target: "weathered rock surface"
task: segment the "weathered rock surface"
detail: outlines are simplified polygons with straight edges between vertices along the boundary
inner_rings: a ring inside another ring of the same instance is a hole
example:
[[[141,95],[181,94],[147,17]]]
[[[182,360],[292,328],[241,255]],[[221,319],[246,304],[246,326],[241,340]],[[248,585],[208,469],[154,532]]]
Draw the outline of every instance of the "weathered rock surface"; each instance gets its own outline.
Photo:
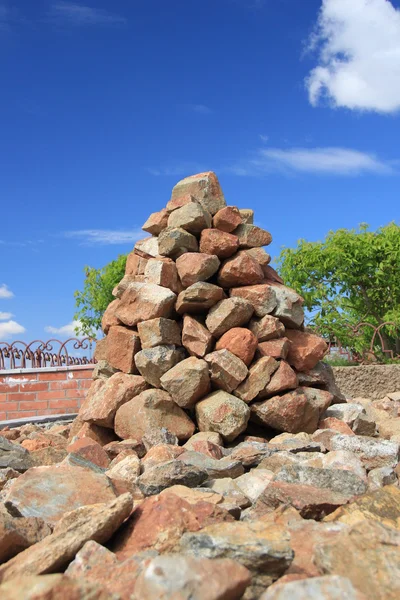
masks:
[[[217,177],[214,172],[206,172],[185,178],[176,184],[172,191],[171,201],[190,193],[202,206],[206,210],[212,215],[216,214],[220,210],[226,206],[225,199]]]
[[[141,345],[143,349],[150,348],[161,345],[181,345],[181,331],[177,322],[173,320],[161,317],[138,323],[138,329]]]
[[[181,282],[184,287],[188,287],[200,281],[206,281],[209,279],[218,271],[220,264],[219,258],[215,255],[200,253],[186,253],[177,259],[176,265]]]
[[[212,350],[214,343],[214,339],[212,335],[205,326],[201,323],[199,319],[187,314],[183,316],[182,345],[185,347],[189,354],[202,358]]]
[[[218,229],[206,229],[202,231],[200,238],[200,252],[211,255],[215,255],[220,259],[225,259],[235,254],[239,246],[239,240],[235,235],[221,231]]]
[[[195,428],[194,424],[182,409],[175,403],[167,392],[159,390],[148,390],[126,403],[117,411],[115,419],[115,432],[123,439],[129,439],[133,438],[141,440],[146,433],[155,427],[161,428],[164,427],[176,435],[181,440],[189,439],[194,432]]]
[[[156,388],[162,388],[161,377],[186,357],[183,349],[173,346],[159,345],[153,348],[147,348],[138,352],[135,357],[135,364],[146,383]]]
[[[250,416],[250,409],[243,401],[223,391],[217,391],[212,393],[196,404],[196,414],[198,425],[200,431],[212,431],[221,434],[224,439],[228,441],[232,441],[241,433],[245,430]]]
[[[261,318],[273,312],[277,305],[277,301],[275,291],[270,285],[254,285],[250,286],[246,286],[238,288],[234,288],[230,290],[230,297],[240,297],[246,299],[253,305],[256,316]]]
[[[138,479],[138,485],[142,492],[147,496],[158,494],[163,490],[173,485],[185,485],[188,487],[197,487],[207,479],[207,472],[193,465],[188,465],[179,460],[173,460],[165,463],[160,464],[146,470]]]
[[[130,327],[135,326],[140,322],[160,317],[170,318],[176,298],[175,293],[164,287],[155,284],[147,283],[132,283],[125,291],[122,295],[119,305],[115,313],[117,317],[121,322]]]
[[[230,393],[235,390],[246,377],[248,373],[248,369],[242,360],[227,350],[224,349],[207,354],[204,358],[209,365],[211,380],[214,386],[227,392]]]
[[[241,298],[232,297],[221,301],[211,308],[206,319],[206,325],[212,335],[218,338],[231,329],[235,327],[239,327],[245,325],[250,319],[254,310],[250,302]]]
[[[216,345],[216,350],[226,349],[239,358],[244,362],[246,366],[249,366],[253,359],[257,346],[257,341],[253,333],[246,328],[235,327],[226,332],[218,341]]]
[[[171,396],[178,406],[185,408],[192,408],[200,398],[204,397],[210,391],[210,379],[208,366],[205,360],[194,357],[190,357],[180,362],[175,366],[169,370],[161,377],[160,382],[162,386]]]
[[[196,314],[206,312],[213,306],[223,298],[224,294],[222,288],[213,284],[205,282],[197,282],[187,288],[179,294],[176,304],[176,309],[179,314],[190,313]]]
[[[196,237],[182,228],[176,228],[168,227],[160,233],[158,238],[159,254],[166,257],[176,258],[186,252],[198,252],[198,243]]]
[[[335,575],[330,576],[326,576],[287,582],[281,584],[277,582],[260,597],[260,600],[286,600],[290,598],[292,600],[358,600],[365,600],[366,596],[357,589],[348,578]]]

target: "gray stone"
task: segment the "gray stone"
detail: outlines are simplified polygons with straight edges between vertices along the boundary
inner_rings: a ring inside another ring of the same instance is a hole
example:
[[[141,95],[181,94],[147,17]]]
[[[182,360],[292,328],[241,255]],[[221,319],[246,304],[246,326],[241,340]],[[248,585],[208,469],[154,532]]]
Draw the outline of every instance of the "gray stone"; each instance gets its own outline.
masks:
[[[198,426],[200,431],[213,431],[221,434],[225,440],[232,441],[246,429],[250,414],[249,407],[241,400],[223,391],[218,391],[212,393],[196,404],[196,414]]]
[[[203,313],[207,311],[224,297],[224,291],[218,286],[205,282],[197,282],[187,288],[179,294],[176,305],[176,309],[179,314],[190,313]]]
[[[210,309],[206,319],[206,325],[209,330],[217,339],[229,330],[233,328],[242,326],[248,323],[254,311],[254,309],[251,303],[243,298],[235,297],[222,300]]]
[[[153,348],[147,348],[140,351],[135,355],[135,363],[138,370],[147,383],[157,388],[162,388],[161,380],[162,376],[174,366],[185,358],[185,353],[183,348],[177,348],[174,346],[161,345]]]
[[[204,358],[209,365],[210,370],[211,380],[215,386],[229,393],[235,390],[246,377],[248,373],[247,367],[243,361],[226,349],[223,349],[206,355]]]
[[[280,481],[302,485],[308,485],[319,488],[325,488],[349,497],[358,496],[367,492],[367,485],[360,477],[349,471],[341,469],[328,469],[305,466],[301,465],[287,465],[282,467],[274,477],[274,481]]]
[[[328,443],[329,450],[347,450],[357,455],[368,470],[380,467],[388,466],[393,468],[397,466],[400,458],[400,443],[386,440],[372,438],[364,436],[353,436],[342,434],[336,434],[331,437]]]
[[[265,593],[260,596],[259,600],[366,600],[364,595],[354,587],[350,580],[345,577],[334,575],[326,575],[328,576],[316,577],[287,582],[281,584],[278,582],[269,588]]]
[[[198,252],[198,243],[195,236],[181,228],[172,228],[168,227],[160,233],[158,239],[159,255],[175,258],[186,252]]]
[[[0,436],[0,469],[6,468],[10,468],[20,472],[26,471],[33,466],[33,462],[27,450],[21,446],[8,441],[4,436]]]
[[[183,462],[178,460],[172,460],[165,463],[159,464],[145,471],[138,479],[138,486],[145,496],[158,494],[163,490],[174,485],[183,485],[189,487],[196,487],[200,485],[207,479],[207,475],[206,471],[192,465],[187,465]]]
[[[160,380],[162,387],[169,392],[174,401],[183,408],[190,408],[194,406],[197,401],[208,393],[210,389],[210,380],[208,366],[204,360],[195,357],[191,357],[181,361],[163,375]]]
[[[240,461],[232,459],[231,457],[225,457],[218,460],[205,455],[199,452],[191,451],[186,451],[178,457],[178,460],[182,461],[189,466],[191,465],[199,468],[207,473],[207,478],[213,479],[230,477],[230,478],[234,479],[244,473],[244,469]]]
[[[283,322],[285,326],[298,328],[303,324],[304,320],[303,300],[295,291],[282,285],[273,285],[272,287],[275,293],[277,304],[273,314]]]
[[[173,228],[181,228],[192,234],[199,234],[203,229],[210,228],[212,223],[212,218],[209,212],[205,210],[198,202],[191,202],[177,209],[170,214],[168,220],[168,227]]]

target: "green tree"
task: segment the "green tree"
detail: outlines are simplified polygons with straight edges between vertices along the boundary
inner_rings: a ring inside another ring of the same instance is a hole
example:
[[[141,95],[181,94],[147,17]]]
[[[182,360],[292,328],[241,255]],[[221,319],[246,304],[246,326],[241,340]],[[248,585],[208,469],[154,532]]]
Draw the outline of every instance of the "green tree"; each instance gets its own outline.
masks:
[[[305,298],[305,307],[308,312],[308,325],[315,328],[325,337],[339,339],[342,344],[356,352],[361,353],[367,349],[372,340],[373,328],[366,326],[359,329],[358,335],[354,334],[353,328],[363,321],[376,327],[388,321],[396,323],[395,327],[382,327],[382,333],[385,349],[400,352],[399,330],[400,320],[400,227],[393,222],[373,232],[366,224],[361,224],[358,230],[340,229],[336,231],[330,231],[322,242],[308,242],[300,239],[296,248],[284,248],[278,259],[281,274],[287,284],[300,293]],[[377,339],[377,347],[381,345]]]
[[[96,337],[97,332],[101,327],[101,320],[103,314],[110,302],[115,299],[111,292],[124,276],[127,257],[126,255],[119,255],[116,260],[113,260],[104,267],[100,269],[86,266],[84,270],[85,274],[85,279],[82,292],[78,290],[74,293],[76,310],[74,319],[79,320],[81,324],[80,331],[86,336]]]

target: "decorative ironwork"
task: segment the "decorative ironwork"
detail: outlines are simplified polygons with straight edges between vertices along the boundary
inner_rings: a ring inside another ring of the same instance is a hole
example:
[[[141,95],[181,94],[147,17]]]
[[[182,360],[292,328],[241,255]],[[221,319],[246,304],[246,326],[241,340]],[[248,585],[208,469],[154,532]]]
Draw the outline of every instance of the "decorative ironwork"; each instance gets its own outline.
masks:
[[[63,342],[56,339],[51,339],[47,341],[35,340],[28,344],[22,341],[15,341],[11,343],[4,342],[0,342],[0,371],[5,369],[38,368],[69,366],[73,366],[93,364],[97,362],[92,353],[96,339],[87,338],[70,338]],[[81,351],[89,350],[89,356],[80,356]],[[56,351],[57,345],[59,345],[58,351]]]
[[[372,336],[369,346],[363,349],[362,352],[358,352],[343,345],[339,339],[335,337],[326,340],[329,348],[329,353],[345,357],[350,361],[361,363],[379,362],[382,356],[387,356],[390,360],[400,359],[400,351],[387,348],[385,339],[384,328],[389,328],[400,333],[400,326],[390,320],[377,326],[367,322],[362,322],[354,326],[348,325],[349,333],[356,338],[362,335],[366,328],[371,329]]]

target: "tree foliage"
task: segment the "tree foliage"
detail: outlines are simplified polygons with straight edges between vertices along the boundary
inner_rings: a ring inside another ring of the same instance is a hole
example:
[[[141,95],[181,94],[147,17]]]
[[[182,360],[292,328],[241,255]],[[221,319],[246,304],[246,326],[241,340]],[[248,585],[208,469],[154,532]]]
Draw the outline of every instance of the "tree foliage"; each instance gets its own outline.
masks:
[[[116,260],[113,260],[104,267],[100,269],[86,266],[84,270],[85,274],[85,279],[82,292],[78,290],[74,293],[76,310],[74,319],[79,320],[81,324],[80,331],[85,335],[96,337],[97,332],[101,327],[101,322],[102,316],[108,305],[114,298],[111,292],[124,276],[127,257],[126,255],[119,255]]]
[[[368,347],[373,335],[373,329],[367,326],[360,328],[359,335],[354,335],[352,328],[364,321],[376,327],[388,321],[396,322],[396,327],[382,327],[385,348],[400,351],[399,341],[400,313],[400,227],[393,222],[373,232],[366,224],[361,224],[358,230],[340,229],[336,231],[330,231],[322,242],[308,242],[300,239],[296,248],[284,248],[278,259],[281,274],[287,284],[300,293],[305,298],[305,306],[309,315],[309,325],[315,327],[322,335],[340,340],[342,344],[360,353]]]

